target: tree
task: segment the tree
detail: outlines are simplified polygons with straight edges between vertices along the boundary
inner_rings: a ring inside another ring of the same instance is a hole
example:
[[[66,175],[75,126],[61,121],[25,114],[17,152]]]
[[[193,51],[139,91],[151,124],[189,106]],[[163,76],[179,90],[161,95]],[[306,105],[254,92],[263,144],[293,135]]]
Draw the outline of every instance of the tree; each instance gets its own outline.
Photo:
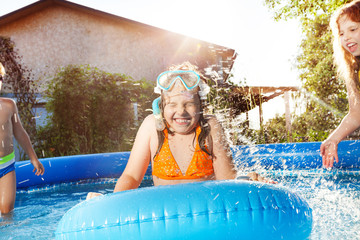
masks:
[[[45,157],[120,151],[129,151],[136,133],[138,121],[142,121],[147,114],[146,109],[151,108],[151,102],[155,97],[153,91],[153,85],[145,81],[134,81],[128,76],[120,74],[109,74],[98,69],[87,66],[79,66],[69,65],[59,71],[49,83],[48,88],[45,93],[47,100],[46,108],[49,114],[49,122],[47,126],[39,128],[36,150],[38,154]],[[138,120],[134,118],[133,102],[139,104],[138,115]]]
[[[265,4],[274,12],[274,20],[285,20],[293,18],[298,19],[301,25],[304,38],[302,39],[301,48],[301,52],[296,59],[296,66],[300,74],[299,76],[302,84],[302,93],[307,100],[306,107],[306,111],[298,118],[294,119],[294,125],[303,125],[303,121],[306,121],[305,128],[306,131],[302,130],[304,136],[312,136],[305,138],[314,141],[320,141],[325,139],[328,135],[339,123],[344,116],[348,109],[346,91],[344,82],[336,76],[336,70],[332,60],[333,50],[332,52],[331,33],[329,27],[329,22],[331,14],[340,6],[345,3],[349,2],[349,0],[301,0],[297,1],[287,0],[265,0]]]

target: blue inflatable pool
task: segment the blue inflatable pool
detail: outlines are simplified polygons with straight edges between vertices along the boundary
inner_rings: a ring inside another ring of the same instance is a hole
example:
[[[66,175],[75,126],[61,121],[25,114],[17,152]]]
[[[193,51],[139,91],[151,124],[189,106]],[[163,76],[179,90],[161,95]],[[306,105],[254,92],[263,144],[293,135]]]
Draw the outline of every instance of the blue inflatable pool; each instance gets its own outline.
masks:
[[[311,210],[307,203],[297,194],[274,185],[244,181],[208,181],[208,182],[171,186],[151,187],[111,194],[78,204],[65,214],[59,224],[56,233],[56,239],[110,239],[114,238],[137,239],[197,239],[305,239],[311,234],[312,218]],[[125,167],[129,156],[129,152],[97,154],[41,159],[47,171],[43,176],[35,176],[32,172],[32,166],[28,161],[16,163],[18,189],[65,182],[72,182],[85,179],[109,177],[116,178],[120,176]],[[275,144],[248,146],[237,146],[232,149],[235,162],[238,166],[250,167],[258,165],[273,169],[302,169],[321,168],[322,163],[319,151],[320,143],[310,143]],[[339,144],[339,163],[335,164],[335,168],[359,168],[360,141],[344,141]],[[150,165],[147,174],[150,175]]]
[[[246,167],[253,166],[257,164],[266,168],[279,169],[301,169],[322,168],[322,160],[320,154],[320,148],[321,142],[308,142],[306,143],[295,143],[273,144],[264,144],[249,146],[236,146],[232,148],[233,157],[237,165]],[[339,163],[334,163],[334,168],[358,168],[360,165],[360,141],[356,140],[357,141],[343,141],[339,143],[338,148]]]
[[[93,179],[105,177],[119,177],[124,169],[130,154],[129,152],[119,152],[115,153],[110,153],[83,155],[61,157],[40,159],[44,165],[46,170],[44,176],[35,176],[32,171],[33,168],[29,161],[16,162],[17,182],[17,188],[20,189],[36,186],[66,182],[77,181],[83,179]],[[295,169],[322,168],[322,162],[319,150],[321,142],[311,142],[309,143],[300,143],[270,144],[247,146],[236,146],[232,148],[233,157],[236,165],[243,167],[250,167],[257,164],[266,168],[279,169]],[[358,168],[360,165],[360,141],[341,141],[338,148],[339,162],[333,165],[337,168]],[[147,175],[151,175],[151,170],[149,165]]]

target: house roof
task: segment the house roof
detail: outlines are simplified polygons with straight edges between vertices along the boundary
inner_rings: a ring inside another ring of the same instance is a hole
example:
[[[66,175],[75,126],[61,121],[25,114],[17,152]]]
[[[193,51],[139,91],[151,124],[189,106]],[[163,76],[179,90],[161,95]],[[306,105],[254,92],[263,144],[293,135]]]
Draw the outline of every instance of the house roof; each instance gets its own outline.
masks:
[[[211,47],[211,51],[216,53],[216,55],[220,55],[224,57],[225,61],[223,67],[223,81],[226,81],[229,76],[234,64],[237,54],[235,50],[230,48],[198,39],[181,34],[173,32],[143,23],[106,12],[95,9],[65,0],[40,0],[38,1],[19,9],[2,16],[0,16],[0,29],[10,23],[11,23],[47,8],[55,6],[59,6],[68,8],[98,17],[121,23],[127,23],[127,24],[146,29],[148,31],[159,33],[159,35],[163,35],[169,33],[171,33],[182,38],[192,40],[197,42],[202,45]],[[205,67],[204,65],[199,67]]]
[[[2,16],[0,16],[0,27],[27,16],[32,14],[38,11],[52,6],[57,5],[70,8],[90,14],[99,17],[104,17],[116,21],[127,22],[127,23],[145,27],[152,30],[152,31],[171,32],[171,31],[166,30],[136,21],[116,15],[105,12],[82,5],[74,3],[69,1],[63,0],[40,0],[24,7],[9,13]],[[206,43],[214,46],[214,47],[223,51],[228,51],[232,52],[235,58],[236,55],[235,50],[227,47],[215,44],[202,40],[196,39],[197,41]],[[173,32],[173,33],[178,35],[184,37],[195,39],[194,38],[177,33]]]

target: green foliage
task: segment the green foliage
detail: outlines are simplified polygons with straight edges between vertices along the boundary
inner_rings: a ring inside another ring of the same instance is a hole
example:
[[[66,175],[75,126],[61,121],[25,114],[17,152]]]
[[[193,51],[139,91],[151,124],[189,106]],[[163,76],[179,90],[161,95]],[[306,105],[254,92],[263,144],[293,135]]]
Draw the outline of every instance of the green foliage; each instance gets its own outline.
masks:
[[[138,123],[142,121],[146,114],[145,110],[151,108],[151,102],[155,97],[153,91],[153,85],[143,80],[139,81],[132,81],[129,76],[118,74],[110,74],[88,66],[77,66],[69,65],[59,71],[49,83],[48,88],[45,94],[47,99],[46,109],[50,113],[48,126],[38,130],[38,145],[36,149],[39,154],[49,156],[58,156],[95,153],[121,151],[126,151],[130,150],[138,125]],[[133,102],[138,104],[138,120],[134,120]]]
[[[259,142],[260,143],[279,143],[288,142],[288,138],[286,128],[285,117],[283,116],[276,115],[275,118],[271,119],[265,124],[264,123],[263,132],[263,141]]]
[[[334,10],[350,0],[303,0],[295,1],[287,0],[283,1],[277,0],[265,0],[265,4],[274,11],[274,18],[277,20],[286,20],[290,18],[295,18],[300,21],[304,38],[302,39],[301,48],[301,52],[297,57],[297,62],[296,66],[300,73],[300,79],[302,83],[302,91],[299,95],[304,95],[307,100],[306,107],[306,111],[300,116],[293,119],[293,136],[295,140],[298,139],[308,141],[323,141],[327,136],[340,122],[348,110],[347,101],[347,96],[344,82],[337,77],[335,67],[332,60],[332,39],[329,24],[330,17]]]
[[[293,18],[299,18],[303,22],[309,20],[311,21],[314,17],[322,14],[329,15],[335,10],[342,5],[351,1],[352,0],[263,0],[266,6],[273,10],[274,14],[274,19],[277,20],[281,20],[281,19],[285,20]]]
[[[324,111],[324,109],[314,109],[308,108],[308,110],[299,116],[295,116],[295,117],[292,121],[291,137],[286,128],[285,115],[280,116],[278,115],[264,124],[264,134],[263,141],[258,143],[277,143],[290,142],[290,137],[294,143],[295,142],[323,141],[328,137],[329,133],[329,129],[334,129],[338,124],[340,117],[333,116],[333,112],[329,111],[324,112],[320,112],[316,114],[311,113],[317,111]],[[256,134],[260,134],[259,132]]]
[[[6,70],[6,75],[4,81],[4,85],[2,90],[8,92],[13,93],[16,100],[20,118],[23,126],[29,135],[31,139],[34,139],[36,134],[36,122],[34,116],[33,108],[36,102],[36,96],[37,86],[34,84],[32,72],[21,63],[21,58],[15,49],[15,44],[10,38],[6,37],[0,37],[0,61],[4,66]],[[20,160],[24,160],[27,158],[24,152],[20,157]]]

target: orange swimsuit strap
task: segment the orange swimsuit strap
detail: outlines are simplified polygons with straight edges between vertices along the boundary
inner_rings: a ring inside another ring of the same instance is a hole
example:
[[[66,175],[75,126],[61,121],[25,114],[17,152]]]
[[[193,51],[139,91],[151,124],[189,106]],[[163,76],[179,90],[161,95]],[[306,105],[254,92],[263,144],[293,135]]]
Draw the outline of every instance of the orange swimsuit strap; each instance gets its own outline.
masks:
[[[170,150],[168,139],[168,134],[167,129],[164,129],[165,138],[162,146],[159,152],[154,159],[152,169],[153,175],[158,177],[162,179],[172,180],[185,179],[197,179],[212,175],[214,172],[212,159],[210,155],[200,149],[198,141],[198,137],[201,131],[201,127],[197,125],[196,132],[196,145],[193,157],[191,161],[185,174],[182,173],[179,167]]]

